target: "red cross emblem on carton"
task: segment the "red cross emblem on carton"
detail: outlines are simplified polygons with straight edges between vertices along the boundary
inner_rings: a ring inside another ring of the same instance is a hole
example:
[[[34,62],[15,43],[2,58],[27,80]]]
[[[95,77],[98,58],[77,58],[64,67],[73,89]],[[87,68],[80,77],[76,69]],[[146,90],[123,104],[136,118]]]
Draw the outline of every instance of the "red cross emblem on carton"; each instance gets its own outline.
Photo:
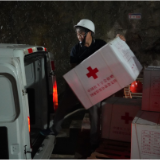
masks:
[[[94,69],[93,70],[90,66],[86,69],[88,69],[89,73],[86,74],[89,79],[91,76],[95,79],[99,77],[95,74],[100,71],[96,68]]]
[[[129,113],[127,112],[125,112],[125,116],[121,116],[121,119],[124,120],[125,120],[125,124],[129,124],[129,121],[132,121],[134,119],[131,117],[129,117]]]

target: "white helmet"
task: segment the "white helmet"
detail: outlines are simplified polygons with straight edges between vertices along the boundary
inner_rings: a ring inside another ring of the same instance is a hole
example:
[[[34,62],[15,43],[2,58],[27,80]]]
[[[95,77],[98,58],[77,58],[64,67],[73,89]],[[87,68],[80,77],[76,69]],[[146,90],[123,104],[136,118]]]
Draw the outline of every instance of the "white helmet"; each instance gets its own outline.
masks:
[[[73,27],[79,27],[77,26],[82,27],[83,27],[88,29],[94,33],[95,33],[95,27],[94,23],[90,20],[86,19],[83,19],[81,20],[77,23],[78,24]]]

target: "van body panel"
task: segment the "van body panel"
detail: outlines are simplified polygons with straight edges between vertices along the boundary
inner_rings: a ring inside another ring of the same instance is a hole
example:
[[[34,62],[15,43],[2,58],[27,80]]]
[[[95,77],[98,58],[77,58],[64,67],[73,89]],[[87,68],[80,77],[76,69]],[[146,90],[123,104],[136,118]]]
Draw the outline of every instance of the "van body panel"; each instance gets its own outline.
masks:
[[[7,59],[9,58],[1,58],[0,63],[0,100],[1,104],[0,106],[1,110],[0,115],[0,127],[6,126],[7,130],[8,146],[8,150],[9,158],[12,157],[13,159],[26,158],[24,151],[26,146],[28,146],[30,150],[30,142],[29,133],[28,129],[27,116],[29,116],[29,111],[27,114],[26,109],[28,107],[24,102],[24,95],[22,91],[24,90],[24,86],[23,88],[22,83],[20,68],[20,64],[16,58]],[[21,114],[22,111],[25,114]]]
[[[0,145],[0,149],[3,148],[2,150],[4,154],[0,154],[0,159],[29,159],[33,158],[38,155],[39,159],[43,158],[46,159],[52,152],[54,145],[55,138],[52,136],[46,139],[40,136],[39,131],[42,129],[47,128],[49,125],[50,115],[49,117],[50,108],[53,108],[52,96],[53,90],[51,87],[53,87],[52,81],[53,77],[49,75],[51,70],[49,53],[43,51],[32,53],[27,55],[28,48],[33,47],[30,45],[3,44],[0,44],[0,111],[0,129],[3,140]],[[28,123],[28,118],[30,118],[31,124]],[[29,126],[32,129],[29,133]],[[35,143],[39,141],[39,136],[40,140],[38,144]],[[39,147],[43,145],[43,149]],[[40,46],[33,46],[36,48]],[[41,149],[41,152],[38,150]]]

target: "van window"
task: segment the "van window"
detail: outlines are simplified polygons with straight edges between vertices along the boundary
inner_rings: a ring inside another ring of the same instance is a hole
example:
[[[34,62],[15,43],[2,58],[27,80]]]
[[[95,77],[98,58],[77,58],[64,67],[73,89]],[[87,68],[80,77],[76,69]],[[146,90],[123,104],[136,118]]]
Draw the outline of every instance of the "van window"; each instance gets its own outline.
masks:
[[[5,73],[0,73],[0,98],[1,106],[0,117],[0,121],[3,122],[13,121],[18,115],[18,99],[17,86],[15,80],[15,79],[12,75]]]

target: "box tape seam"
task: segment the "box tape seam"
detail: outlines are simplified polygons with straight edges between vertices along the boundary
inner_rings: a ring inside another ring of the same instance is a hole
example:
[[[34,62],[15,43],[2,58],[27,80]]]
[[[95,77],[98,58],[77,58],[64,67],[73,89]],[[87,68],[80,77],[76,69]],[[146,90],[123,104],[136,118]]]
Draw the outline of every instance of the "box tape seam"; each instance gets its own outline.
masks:
[[[138,137],[137,128],[137,124],[135,124],[136,137],[136,138],[138,149],[139,153],[138,151],[139,157],[139,159],[141,159],[140,148],[138,141]]]

